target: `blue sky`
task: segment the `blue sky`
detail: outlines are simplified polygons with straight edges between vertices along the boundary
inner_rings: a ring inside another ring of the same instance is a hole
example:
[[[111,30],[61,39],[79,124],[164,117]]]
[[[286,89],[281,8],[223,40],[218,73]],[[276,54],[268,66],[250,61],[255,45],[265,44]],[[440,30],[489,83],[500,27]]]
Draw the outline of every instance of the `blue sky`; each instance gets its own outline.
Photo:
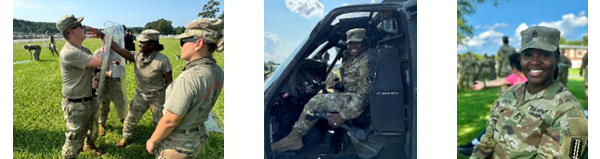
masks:
[[[310,34],[310,32],[323,17],[331,10],[338,7],[349,4],[358,4],[380,2],[382,0],[347,0],[343,1],[333,0],[276,0],[264,0],[264,61],[272,61],[281,62]]]
[[[472,51],[478,54],[495,54],[502,44],[501,40],[502,36],[509,36],[509,45],[518,49],[521,41],[519,32],[527,28],[533,26],[545,26],[557,28],[561,31],[561,36],[568,40],[582,40],[582,35],[587,35],[588,31],[588,6],[587,1],[579,0],[568,1],[558,0],[527,0],[525,1],[512,0],[508,1],[500,1],[499,6],[494,6],[492,2],[488,2],[478,5],[477,10],[474,14],[466,16],[467,23],[474,27],[474,36],[465,41],[468,47],[457,45],[457,53],[463,53],[467,51]]]
[[[55,22],[64,16],[69,14],[73,14],[77,17],[84,17],[83,24],[98,28],[104,28],[103,22],[108,21],[112,21],[128,26],[143,27],[149,22],[163,18],[172,22],[173,27],[182,26],[187,26],[187,23],[197,18],[198,13],[202,11],[203,6],[209,0],[188,0],[166,1],[155,0],[139,1],[119,1],[115,0],[99,1],[78,1],[56,0],[46,1],[48,0],[13,0],[13,18],[21,19],[40,22]],[[219,11],[216,15],[219,16],[224,12],[224,0],[215,0],[220,2]],[[103,7],[107,9],[99,9]]]

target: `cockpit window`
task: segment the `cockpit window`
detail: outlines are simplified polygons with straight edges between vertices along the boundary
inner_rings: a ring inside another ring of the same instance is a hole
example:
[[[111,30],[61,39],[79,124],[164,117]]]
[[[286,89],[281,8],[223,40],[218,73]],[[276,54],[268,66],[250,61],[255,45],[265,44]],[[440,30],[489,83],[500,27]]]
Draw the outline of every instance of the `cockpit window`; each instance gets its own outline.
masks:
[[[371,12],[352,12],[350,13],[345,13],[338,16],[332,21],[331,25],[334,25],[338,23],[340,19],[352,18],[361,17],[369,17],[369,16]]]

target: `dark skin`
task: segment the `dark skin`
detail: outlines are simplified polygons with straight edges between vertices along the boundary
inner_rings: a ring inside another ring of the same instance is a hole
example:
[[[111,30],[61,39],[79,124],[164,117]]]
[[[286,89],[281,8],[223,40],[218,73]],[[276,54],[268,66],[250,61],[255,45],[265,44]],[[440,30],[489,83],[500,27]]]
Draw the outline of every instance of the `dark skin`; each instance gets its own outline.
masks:
[[[527,91],[531,94],[538,93],[551,85],[556,82],[553,77],[555,69],[556,69],[557,63],[559,57],[552,52],[536,49],[528,49],[523,52],[521,59],[522,70],[528,81]],[[543,72],[536,73],[531,70],[540,70]]]
[[[115,51],[116,52],[125,59],[127,60],[135,63],[134,58],[130,52],[124,48],[120,47],[117,43],[113,41],[111,45],[111,50]],[[140,41],[138,45],[140,52],[144,55],[149,55],[152,53],[154,44],[153,42],[142,42]],[[165,85],[168,86],[171,82],[172,84],[172,71],[170,71],[162,75],[165,82]]]
[[[366,45],[362,42],[349,42],[348,44],[348,48],[352,56],[356,56],[360,53],[364,51]],[[330,116],[330,118],[328,121],[328,125],[332,126],[333,128],[337,128],[346,121],[338,114],[340,113],[327,113],[328,116]]]

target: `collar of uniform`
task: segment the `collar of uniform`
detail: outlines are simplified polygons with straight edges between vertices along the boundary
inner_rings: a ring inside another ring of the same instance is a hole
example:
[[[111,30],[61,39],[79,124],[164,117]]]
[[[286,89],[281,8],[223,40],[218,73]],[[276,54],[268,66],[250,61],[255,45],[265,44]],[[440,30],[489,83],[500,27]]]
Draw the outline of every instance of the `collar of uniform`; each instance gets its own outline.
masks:
[[[79,50],[85,52],[83,49],[83,45],[82,44],[81,48],[74,45],[67,41],[65,45],[66,46],[68,47],[66,48]]]
[[[184,71],[195,66],[205,64],[215,64],[216,62],[216,61],[211,54],[207,56],[201,57],[188,62],[184,65],[183,70]]]
[[[141,54],[140,62],[139,62],[141,67],[143,67],[151,62],[155,57],[158,51],[154,50],[150,53],[151,54],[147,56],[142,53]]]
[[[529,82],[527,82],[523,84],[517,85],[514,92],[512,92],[513,94],[516,98],[519,105],[526,102],[530,100],[543,98],[546,99],[553,99],[556,95],[557,94],[566,90],[559,81],[555,81],[555,83],[535,94],[532,95],[536,96],[528,100],[525,99],[526,90],[528,83]]]

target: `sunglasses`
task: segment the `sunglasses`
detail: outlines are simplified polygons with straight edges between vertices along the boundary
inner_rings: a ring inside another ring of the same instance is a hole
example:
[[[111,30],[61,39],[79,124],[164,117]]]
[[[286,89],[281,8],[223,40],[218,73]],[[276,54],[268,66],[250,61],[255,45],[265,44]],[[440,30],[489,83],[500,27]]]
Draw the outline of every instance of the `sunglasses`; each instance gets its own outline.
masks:
[[[82,27],[80,28],[84,29],[84,27],[80,22],[79,24],[69,29],[76,29],[78,27]]]
[[[180,39],[180,46],[183,47],[183,45],[187,42],[194,42],[200,39],[187,38],[189,39]]]

